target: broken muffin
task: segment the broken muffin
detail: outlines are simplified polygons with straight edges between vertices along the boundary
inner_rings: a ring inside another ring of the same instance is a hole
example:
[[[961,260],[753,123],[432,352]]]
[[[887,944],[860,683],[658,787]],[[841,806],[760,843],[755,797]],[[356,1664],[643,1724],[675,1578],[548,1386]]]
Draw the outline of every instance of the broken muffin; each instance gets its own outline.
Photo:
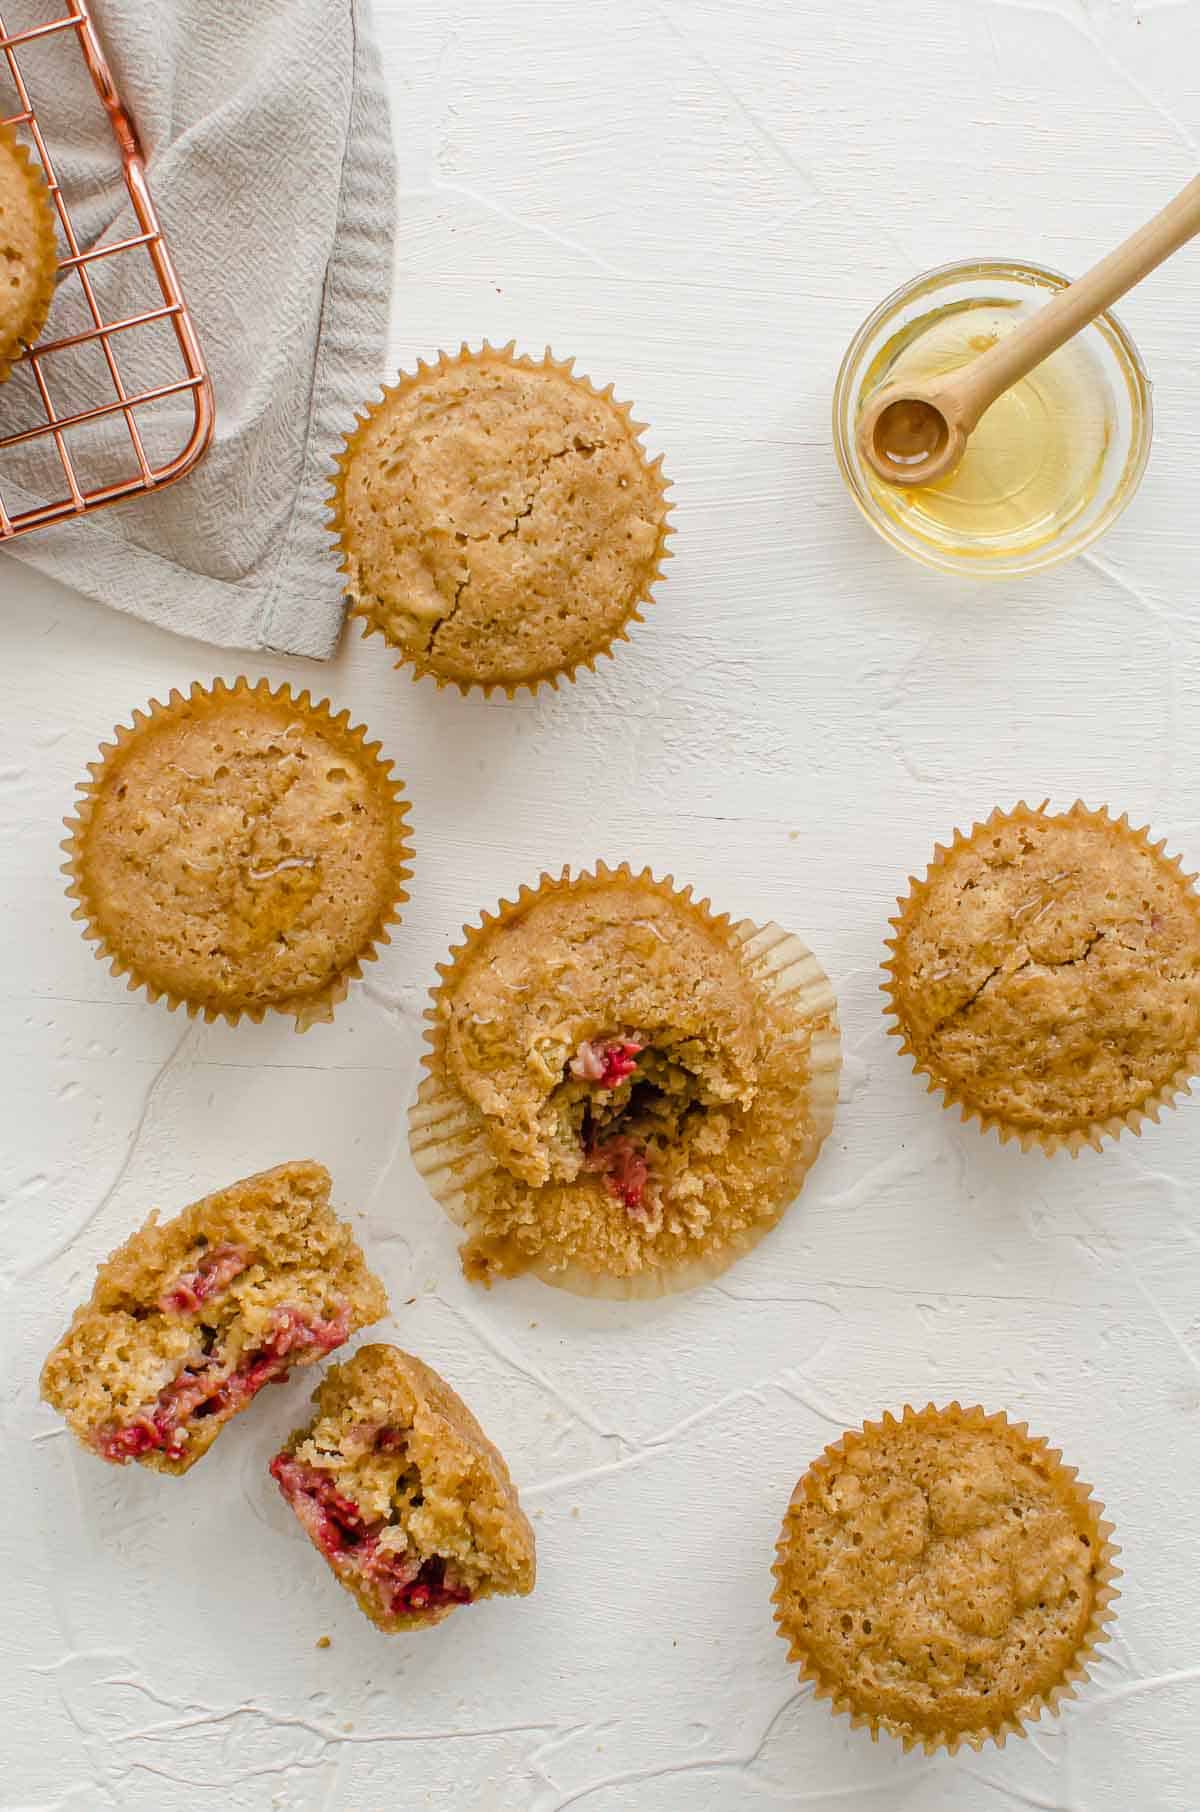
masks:
[[[434,990],[425,1077],[410,1119],[413,1158],[443,1208],[468,1232],[460,1254],[465,1275],[482,1284],[526,1271],[578,1293],[646,1297],[694,1286],[724,1271],[778,1221],[796,1194],[832,1123],[840,1062],[836,1004],[830,984],[807,947],[777,926],[733,924],[667,881],[601,865],[595,874],[548,876],[466,932]]]
[[[329,1371],[314,1394],[317,1416],[306,1428],[296,1430],[269,1467],[279,1489],[335,1575],[377,1627],[387,1632],[432,1627],[458,1606],[496,1595],[526,1595],[533,1590],[535,1572],[534,1538],[503,1459],[450,1386],[419,1359],[391,1346],[373,1343]]]
[[[314,1363],[388,1311],[384,1286],[368,1269],[350,1228],[330,1209],[330,1175],[316,1162],[292,1162],[238,1182],[195,1203],[164,1224],[154,1214],[99,1268],[95,1288],[43,1366],[42,1392],[83,1444],[112,1464],[135,1461],[159,1471],[182,1475],[207,1451],[226,1422],[248,1406],[264,1384],[283,1380],[293,1367]]]

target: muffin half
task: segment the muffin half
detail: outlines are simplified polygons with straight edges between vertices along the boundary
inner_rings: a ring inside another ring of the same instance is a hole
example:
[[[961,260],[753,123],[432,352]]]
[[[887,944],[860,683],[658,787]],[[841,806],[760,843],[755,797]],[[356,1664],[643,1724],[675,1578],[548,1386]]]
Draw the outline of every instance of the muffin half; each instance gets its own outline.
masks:
[[[401,377],[361,419],[339,458],[332,505],[349,600],[366,633],[380,632],[417,676],[432,674],[440,685],[513,691],[570,676],[623,639],[659,574],[668,530],[661,460],[648,460],[628,407],[573,373],[573,361],[535,360],[484,344]]]
[[[1118,1572],[1102,1507],[1045,1440],[997,1415],[953,1403],[868,1423],[829,1446],[795,1487],[780,1533],[775,1571],[775,1620],[803,1677],[855,1724],[931,1751],[1003,1740],[1069,1697],[1086,1674],[1095,1645],[1105,1641]]]
[[[268,1009],[294,1016],[298,1030],[329,1017],[397,918],[411,855],[401,785],[364,731],[310,696],[243,680],[172,693],[165,707],[154,700],[92,763],[65,848],[76,917],[116,975],[207,1018],[260,1020]]]
[[[189,1206],[164,1224],[154,1215],[100,1266],[90,1301],[81,1307],[42,1368],[42,1393],[84,1445],[114,1465],[134,1460],[162,1473],[184,1474],[207,1451],[226,1422],[246,1408],[265,1384],[284,1380],[294,1366],[313,1364],[388,1311],[384,1287],[368,1269],[352,1232],[330,1209],[330,1176],[318,1163],[296,1161],[238,1182]]]
[[[993,816],[936,853],[925,877],[899,902],[885,986],[895,1023],[890,1029],[948,1105],[1027,1148],[1078,1151],[1159,1116],[1200,1068],[1200,903],[1193,882],[1146,832],[1079,803],[1063,814],[1021,805]]]
[[[455,1392],[423,1361],[386,1344],[362,1347],[348,1362],[331,1367],[313,1397],[318,1412],[308,1427],[296,1431],[270,1465],[271,1476],[335,1576],[377,1628],[390,1632],[433,1626],[459,1607],[497,1594],[529,1594],[535,1578],[534,1538],[503,1460]]]
[[[655,1295],[694,1286],[724,1270],[776,1223],[796,1194],[832,1123],[840,1062],[836,1004],[827,979],[801,942],[773,926],[734,925],[667,881],[601,865],[594,874],[549,876],[464,934],[434,989],[427,1071],[410,1119],[413,1158],[438,1200],[468,1233],[460,1254],[466,1276],[483,1284],[525,1271],[580,1294]]]

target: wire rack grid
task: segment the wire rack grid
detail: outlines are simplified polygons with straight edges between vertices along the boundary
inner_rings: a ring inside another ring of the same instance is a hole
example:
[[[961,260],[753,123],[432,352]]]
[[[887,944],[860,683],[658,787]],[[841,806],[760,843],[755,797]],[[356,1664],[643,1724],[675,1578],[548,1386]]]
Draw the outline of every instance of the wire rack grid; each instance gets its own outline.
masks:
[[[0,544],[20,534],[170,485],[192,469],[207,449],[213,430],[213,403],[209,376],[149,190],[141,146],[97,37],[87,0],[62,0],[59,15],[11,32],[0,13],[0,48],[19,106],[3,118],[29,138],[42,165],[57,214],[65,255],[59,257],[59,287],[76,274],[86,323],[79,331],[39,340],[20,359],[33,373],[35,420],[13,432],[5,432],[5,386],[0,388],[0,455],[33,442],[56,450],[66,490],[10,510],[0,478]],[[81,247],[22,64],[32,47],[48,40],[60,44],[64,55],[81,56],[108,119],[137,231],[113,242]],[[121,337],[156,322],[170,323],[180,376],[147,388],[131,384],[122,369]],[[100,260],[129,259],[147,260],[153,306],[106,321],[91,270]],[[92,425],[122,415],[130,444],[120,472],[105,471],[103,482],[84,482],[74,437]],[[99,347],[111,382],[112,396],[84,408],[61,407],[68,390],[64,357],[83,347]],[[190,405],[181,444],[172,451],[149,452],[137,412],[166,398],[186,395]],[[56,383],[60,361],[65,376]]]

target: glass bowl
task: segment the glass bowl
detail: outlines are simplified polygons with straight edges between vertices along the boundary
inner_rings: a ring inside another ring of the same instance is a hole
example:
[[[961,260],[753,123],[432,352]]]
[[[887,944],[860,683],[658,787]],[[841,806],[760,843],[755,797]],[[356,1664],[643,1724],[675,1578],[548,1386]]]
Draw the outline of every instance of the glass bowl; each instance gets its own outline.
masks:
[[[850,494],[872,527],[889,543],[930,567],[979,577],[1008,577],[1040,570],[1078,554],[1108,528],[1135,493],[1148,459],[1152,435],[1151,385],[1128,332],[1110,312],[1101,316],[992,407],[957,472],[937,486],[909,488],[888,486],[861,461],[854,430],[863,401],[880,386],[908,374],[930,375],[966,361],[1070,281],[1061,274],[1030,263],[986,260],[956,263],[927,272],[887,297],[859,328],[844,357],[833,397],[833,431],[838,464]]]

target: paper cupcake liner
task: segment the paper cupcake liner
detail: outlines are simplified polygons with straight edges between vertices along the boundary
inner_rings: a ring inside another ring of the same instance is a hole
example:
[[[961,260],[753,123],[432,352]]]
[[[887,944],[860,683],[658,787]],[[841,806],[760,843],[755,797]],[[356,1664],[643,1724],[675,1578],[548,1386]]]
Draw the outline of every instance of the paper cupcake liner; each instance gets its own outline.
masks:
[[[207,1024],[219,1019],[236,1025],[243,1017],[259,1024],[270,1010],[294,1017],[298,1033],[332,1019],[334,1008],[347,994],[351,981],[362,978],[362,963],[376,961],[379,947],[391,943],[388,927],[399,922],[401,906],[410,898],[402,883],[411,877],[408,807],[402,797],[404,784],[392,774],[393,762],[382,758],[380,741],[368,742],[365,726],[351,726],[348,708],[335,715],[328,701],[313,701],[307,690],[295,695],[286,683],[273,689],[266,678],[253,684],[242,676],[231,685],[218,678],[209,686],[194,681],[186,695],[173,688],[165,705],[152,698],[145,711],[133,710],[131,726],[116,726],[112,741],[101,745],[98,759],[88,764],[90,779],[79,782],[75,816],[63,819],[69,835],[60,845],[68,858],[60,871],[70,878],[66,894],[78,902],[71,916],[82,923],[84,939],[95,944],[96,960],[107,961],[113,977],[127,977],[129,991],[143,990],[152,1001],[163,999],[172,1012],[182,1006],[190,1016],[202,1015]],[[110,942],[89,900],[83,868],[88,829],[111,763],[148,730],[188,716],[208,703],[220,703],[244,695],[283,704],[317,728],[329,743],[357,765],[372,770],[389,799],[394,816],[395,890],[362,949],[328,984],[313,993],[249,1007],[230,1007],[206,1000],[183,997],[144,976]]]
[[[970,1101],[948,1080],[923,1061],[908,1036],[898,1000],[896,964],[906,910],[928,891],[932,878],[952,855],[995,826],[1022,821],[1035,822],[1046,816],[1049,801],[1034,809],[1021,800],[1010,812],[996,807],[986,820],[974,824],[969,834],[956,830],[949,845],[935,844],[934,855],[922,879],[909,875],[909,892],[897,900],[899,915],[888,920],[896,935],[884,941],[892,954],[882,965],[887,978],[880,986],[886,998],[887,1033],[899,1041],[901,1052],[911,1057],[913,1072],[927,1078],[927,1093],[940,1094],[944,1108],[959,1110],[962,1122],[977,1121],[982,1132],[996,1132],[1002,1144],[1015,1141],[1023,1151],[1038,1149],[1048,1157],[1065,1150],[1074,1158],[1085,1148],[1100,1151],[1106,1138],[1116,1140],[1126,1131],[1138,1136],[1147,1121],[1158,1123],[1160,1113],[1191,1092],[1192,1080],[1200,1070],[1200,1045],[1191,1049],[1169,1080],[1126,1113],[1083,1121],[1067,1131],[1052,1131],[1016,1125]],[[1052,816],[1080,819],[1105,826],[1133,847],[1153,855],[1195,894],[1196,875],[1184,872],[1180,857],[1165,856],[1166,839],[1151,841],[1148,827],[1133,828],[1126,813],[1116,820],[1104,807],[1093,810],[1078,800],[1067,812]],[[1196,909],[1200,915],[1200,895],[1196,895]]]
[[[1109,1640],[1108,1624],[1116,1617],[1112,1605],[1121,1594],[1114,1583],[1123,1573],[1114,1563],[1121,1550],[1110,1540],[1115,1526],[1103,1517],[1104,1506],[1074,1468],[1063,1464],[1060,1450],[1051,1448],[1044,1437],[1029,1435],[1027,1423],[1011,1423],[1003,1411],[988,1414],[978,1405],[964,1409],[956,1400],[940,1409],[931,1402],[921,1411],[906,1405],[899,1418],[886,1411],[879,1422],[866,1421],[830,1444],[797,1483],[784,1516],[772,1571],[777,1583],[771,1598],[778,1632],[789,1645],[788,1661],[799,1666],[800,1680],[814,1684],[814,1701],[828,1700],[832,1714],[849,1716],[852,1728],[866,1728],[876,1742],[881,1730],[901,1741],[906,1752],[920,1745],[928,1755],[942,1749],[953,1755],[963,1744],[978,1750],[991,1741],[1001,1748],[1009,1736],[1027,1737],[1026,1727],[1047,1712],[1056,1715],[1065,1701],[1074,1698],[1088,1675],[1098,1647]],[[903,1424],[1005,1428],[1052,1465],[1055,1475],[1086,1515],[1097,1551],[1091,1616],[1075,1653],[1060,1679],[1047,1693],[1033,1693],[1014,1716],[1004,1714],[992,1725],[969,1731],[917,1732],[896,1727],[894,1719],[857,1704],[841,1682],[826,1678],[800,1641],[783,1628],[783,1582],[793,1508],[803,1503],[823,1475],[841,1463],[852,1448],[870,1444],[874,1435]]]
[[[648,458],[640,440],[648,425],[633,419],[631,404],[617,401],[612,383],[602,390],[574,371],[574,359],[556,360],[547,348],[541,360],[516,352],[516,340],[497,348],[485,340],[477,353],[463,342],[457,355],[440,352],[432,364],[418,359],[416,373],[401,373],[395,384],[382,386],[380,398],[356,414],[357,426],[345,437],[342,452],[336,456],[328,526],[342,555],[338,570],[344,575],[350,617],[361,622],[363,639],[377,633],[398,656],[396,670],[408,669],[413,682],[430,676],[439,690],[454,686],[463,696],[480,691],[486,698],[499,691],[511,700],[523,690],[533,695],[544,685],[555,691],[563,680],[574,683],[580,671],[594,671],[597,659],[613,657],[615,644],[630,641],[629,627],[644,620],[641,608],[653,602],[653,588],[663,577],[663,562],[674,556],[666,543],[673,530],[668,519],[674,507],[664,502],[670,483],[662,473],[663,455]],[[369,607],[359,599],[345,534],[343,496],[346,474],[368,425],[383,405],[429,378],[456,367],[489,362],[557,372],[592,398],[607,401],[631,431],[631,442],[645,470],[655,475],[663,514],[654,561],[640,592],[633,598],[623,623],[599,646],[570,665],[514,681],[468,681],[442,675],[420,655],[398,648],[374,620]]]
[[[23,318],[6,340],[0,339],[0,384],[8,379],[23,347],[35,343],[44,326],[55,294],[58,262],[55,209],[42,167],[8,122],[0,122],[0,146],[8,150],[24,181],[38,230],[38,282],[29,297]]]
[[[555,1268],[549,1260],[531,1263],[528,1274],[572,1294],[618,1300],[653,1299],[701,1286],[720,1275],[761,1240],[789,1209],[833,1124],[842,1064],[836,995],[814,955],[800,939],[772,924],[761,926],[714,913],[708,900],[696,901],[691,887],[677,889],[671,876],[658,880],[648,868],[637,873],[625,863],[613,868],[599,861],[595,869],[572,877],[569,868],[556,877],[544,872],[535,887],[522,886],[515,901],[501,901],[494,913],[484,912],[478,925],[463,925],[463,942],[452,947],[447,961],[437,966],[440,982],[431,990],[424,1075],[409,1114],[410,1148],[415,1166],[450,1219],[470,1234],[477,1230],[468,1197],[472,1182],[497,1166],[480,1111],[462,1097],[440,1070],[444,1032],[438,1012],[439,996],[461,962],[491,928],[525,910],[536,898],[630,880],[691,911],[707,927],[737,948],[756,982],[778,1002],[790,1004],[798,1020],[815,1025],[808,1052],[807,1129],[782,1199],[771,1214],[733,1236],[718,1254],[688,1259],[629,1277],[598,1274],[577,1263]]]

